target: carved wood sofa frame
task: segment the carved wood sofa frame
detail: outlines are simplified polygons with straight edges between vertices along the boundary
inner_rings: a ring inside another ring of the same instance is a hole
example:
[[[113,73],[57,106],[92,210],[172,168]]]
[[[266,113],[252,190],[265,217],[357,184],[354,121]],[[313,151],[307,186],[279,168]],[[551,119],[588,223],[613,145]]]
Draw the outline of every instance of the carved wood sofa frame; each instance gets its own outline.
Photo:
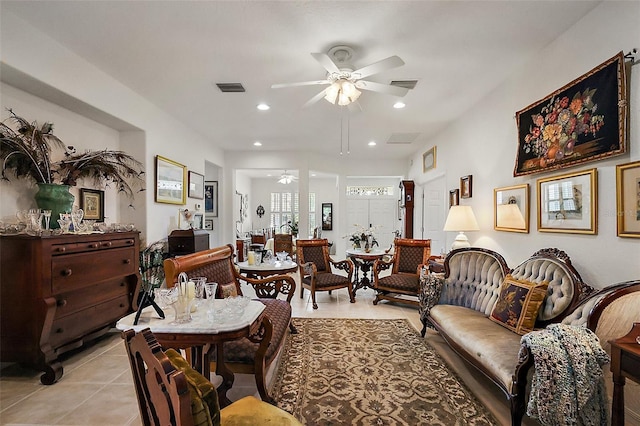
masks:
[[[464,347],[464,343],[455,338],[455,330],[448,329],[451,325],[437,320],[438,312],[437,305],[455,305],[475,310],[485,315],[487,321],[495,303],[505,276],[510,273],[516,279],[536,282],[549,281],[548,294],[541,308],[535,328],[542,328],[551,323],[560,322],[571,313],[592,294],[596,291],[585,283],[572,265],[569,256],[563,251],[556,249],[543,249],[538,251],[511,271],[501,255],[491,250],[472,247],[454,250],[445,258],[445,282],[439,303],[432,308],[426,320],[430,322],[452,349],[497,385],[505,394],[510,403],[512,425],[520,425],[526,409],[525,395],[527,383],[527,375],[533,364],[532,354],[526,353],[518,361],[519,336],[514,333],[513,343],[518,348],[513,348],[515,365],[511,383],[505,383],[492,367],[482,361],[487,358]],[[457,311],[461,316],[465,312]]]
[[[263,401],[274,402],[266,390],[266,372],[269,366],[276,357],[286,337],[287,328],[293,333],[297,332],[291,320],[291,302],[296,286],[294,278],[287,275],[276,275],[260,279],[246,277],[241,275],[233,261],[234,247],[228,245],[175,258],[165,259],[164,264],[167,286],[172,287],[177,281],[178,276],[182,271],[193,277],[206,277],[208,282],[218,282],[217,297],[221,298],[222,292],[221,285],[235,285],[238,295],[242,295],[240,281],[244,281],[253,287],[260,301],[265,304],[264,316],[268,327],[260,327],[260,333],[271,332],[271,342],[263,353],[261,342],[265,339],[265,335],[255,336],[225,343],[225,365],[233,371],[240,373],[251,373],[255,375],[257,388]],[[221,374],[230,387],[233,381],[233,375]],[[286,301],[277,297],[286,294]],[[216,352],[212,349],[208,353],[218,356]],[[217,364],[215,371],[220,372]]]

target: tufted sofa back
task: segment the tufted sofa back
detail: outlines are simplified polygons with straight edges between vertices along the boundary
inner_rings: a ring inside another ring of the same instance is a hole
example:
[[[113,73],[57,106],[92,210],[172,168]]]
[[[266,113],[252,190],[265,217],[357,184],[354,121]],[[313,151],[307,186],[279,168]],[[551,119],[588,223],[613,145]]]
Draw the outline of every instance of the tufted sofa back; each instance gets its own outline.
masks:
[[[503,257],[499,254],[491,250],[472,247],[454,250],[445,258],[445,280],[438,304],[451,304],[471,308],[489,315],[498,298],[500,291],[500,287],[509,269]]]
[[[569,312],[586,296],[593,290],[584,284],[579,274],[572,265],[568,255],[563,251],[556,249],[542,249],[533,254],[530,258],[515,267],[511,273],[516,279],[529,281],[538,283],[544,281],[549,281],[547,295],[538,315],[538,322],[547,322],[563,316]]]

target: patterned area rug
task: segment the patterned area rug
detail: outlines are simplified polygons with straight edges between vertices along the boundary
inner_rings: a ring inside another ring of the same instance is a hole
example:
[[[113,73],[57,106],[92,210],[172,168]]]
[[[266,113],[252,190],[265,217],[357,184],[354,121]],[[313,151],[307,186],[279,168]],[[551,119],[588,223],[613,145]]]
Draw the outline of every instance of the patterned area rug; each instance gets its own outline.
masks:
[[[322,319],[293,318],[299,333],[288,337],[277,373],[272,383],[271,395],[278,401],[278,406],[291,413],[306,425],[496,425],[497,421],[463,384],[437,353],[406,320]]]

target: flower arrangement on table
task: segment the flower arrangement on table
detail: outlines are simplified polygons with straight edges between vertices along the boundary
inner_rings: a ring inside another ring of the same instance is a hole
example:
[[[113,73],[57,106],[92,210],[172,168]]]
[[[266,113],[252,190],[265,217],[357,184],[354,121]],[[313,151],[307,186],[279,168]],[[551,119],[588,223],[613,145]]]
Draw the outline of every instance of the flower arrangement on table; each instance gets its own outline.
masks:
[[[375,238],[375,234],[374,232],[376,227],[371,227],[365,228],[360,225],[356,224],[356,230],[350,234],[345,237],[346,238],[348,237],[352,243],[354,248],[362,247],[362,243],[364,243],[364,248],[368,251],[374,246],[378,246],[378,242]]]
[[[287,227],[287,228],[293,236],[297,236],[299,231],[299,227],[298,222],[292,222],[290,219],[288,222],[280,226],[281,231],[283,227]]]

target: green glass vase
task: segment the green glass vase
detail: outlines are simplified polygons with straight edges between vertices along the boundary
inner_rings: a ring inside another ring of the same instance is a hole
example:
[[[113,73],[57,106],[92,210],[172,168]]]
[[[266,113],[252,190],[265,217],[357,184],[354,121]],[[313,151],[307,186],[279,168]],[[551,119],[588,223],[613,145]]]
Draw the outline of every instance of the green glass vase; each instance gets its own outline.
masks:
[[[35,200],[38,207],[43,210],[51,210],[52,214],[51,215],[50,228],[54,229],[60,227],[57,221],[60,217],[60,213],[71,213],[75,198],[74,195],[69,192],[69,185],[38,183],[39,190],[35,195]]]

